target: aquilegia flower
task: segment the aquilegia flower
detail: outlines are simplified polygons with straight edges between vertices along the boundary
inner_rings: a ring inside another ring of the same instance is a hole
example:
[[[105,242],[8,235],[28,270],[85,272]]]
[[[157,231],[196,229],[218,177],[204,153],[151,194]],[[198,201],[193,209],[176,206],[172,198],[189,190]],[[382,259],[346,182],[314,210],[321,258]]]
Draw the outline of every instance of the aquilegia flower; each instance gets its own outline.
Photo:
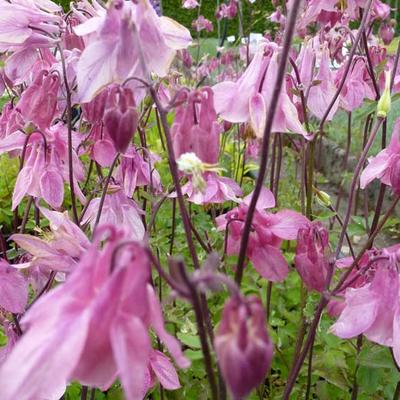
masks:
[[[179,342],[165,330],[160,305],[150,281],[150,266],[146,251],[139,243],[125,241],[130,239],[123,230],[103,226],[92,244],[66,282],[43,296],[33,305],[20,321],[24,333],[0,368],[1,396],[3,400],[59,399],[70,381],[78,381],[82,384],[107,390],[118,376],[122,384],[127,400],[142,399],[151,384],[149,377],[149,366],[162,379],[168,380],[168,374],[176,385],[176,374],[168,372],[169,364],[164,368],[165,363],[155,360],[149,330],[151,326],[180,367],[187,367],[189,363],[182,353]],[[99,249],[101,239],[107,231],[108,237],[103,249]]]

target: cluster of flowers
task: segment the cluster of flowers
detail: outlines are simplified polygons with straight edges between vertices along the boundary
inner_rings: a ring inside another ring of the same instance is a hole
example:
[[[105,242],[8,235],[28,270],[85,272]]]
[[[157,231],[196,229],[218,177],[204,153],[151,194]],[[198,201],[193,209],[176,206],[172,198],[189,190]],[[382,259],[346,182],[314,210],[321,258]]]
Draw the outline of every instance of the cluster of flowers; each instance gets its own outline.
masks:
[[[391,93],[400,91],[398,64],[381,43],[390,43],[394,33],[389,7],[379,1],[347,0],[303,1],[294,29],[303,45],[291,50],[281,89],[274,92],[279,77],[284,45],[280,31],[274,40],[266,34],[256,46],[247,43],[240,57],[231,50],[197,66],[188,50],[192,40],[189,30],[169,18],[159,16],[148,0],[113,0],[104,5],[96,0],[73,3],[68,14],[50,0],[0,0],[0,92],[10,96],[0,115],[0,153],[19,158],[20,166],[12,197],[12,208],[18,221],[18,210],[25,203],[27,218],[32,203],[50,225],[49,230],[28,234],[15,232],[10,239],[19,249],[15,258],[9,260],[5,249],[0,260],[0,292],[1,322],[9,341],[0,351],[0,399],[59,399],[71,381],[106,390],[119,378],[127,399],[141,399],[158,382],[167,390],[180,388],[179,377],[169,357],[153,344],[153,331],[180,369],[190,366],[177,340],[165,329],[162,309],[150,277],[153,260],[146,223],[146,210],[133,199],[138,190],[146,188],[150,196],[184,199],[202,206],[232,202],[236,205],[215,219],[217,230],[226,235],[226,253],[239,256],[249,213],[251,226],[245,254],[261,277],[273,283],[285,280],[290,267],[281,248],[284,241],[297,241],[294,265],[306,287],[329,298],[332,273],[345,268],[349,273],[330,299],[327,310],[338,319],[330,330],[342,339],[364,334],[369,340],[393,348],[395,358],[400,365],[399,247],[369,248],[360,259],[334,259],[327,228],[294,210],[276,210],[276,194],[263,187],[261,193],[244,196],[241,185],[232,177],[223,176],[221,136],[235,128],[247,146],[241,162],[257,158],[269,124],[273,134],[293,134],[295,146],[312,141],[317,134],[309,129],[308,118],[323,123],[332,119],[339,109],[352,113],[368,99],[379,100],[379,118],[387,117]],[[242,398],[263,382],[271,366],[273,351],[263,306],[259,298],[242,296],[233,282],[229,281],[236,288],[226,303],[213,343],[221,373],[235,398]],[[395,124],[390,144],[368,163],[361,175],[361,189],[377,178],[400,194],[400,119]],[[366,44],[368,55],[350,56],[346,50],[349,40],[356,40],[348,25],[365,13],[370,25],[380,20],[379,39],[371,34]],[[163,125],[168,152],[158,157],[147,147],[146,124],[152,112]],[[178,165],[177,177],[186,183],[171,190],[164,188],[155,164],[162,158],[168,159],[172,174]],[[238,0],[230,0],[216,8],[216,19],[233,19],[238,13]],[[190,288],[212,287],[222,277],[214,271],[206,278],[192,274]],[[279,3],[270,19],[284,30],[288,19]],[[92,169],[98,169],[98,185],[90,196],[86,190]],[[196,30],[213,30],[212,23],[200,15],[193,24]],[[183,280],[171,284],[176,293],[189,298]],[[213,74],[215,84],[186,88],[185,83],[210,81]],[[65,185],[71,195],[72,218],[66,210]],[[184,9],[201,7],[197,0],[184,0]],[[186,81],[170,71],[172,65],[186,72]],[[271,121],[266,117],[274,104],[276,111]],[[290,11],[296,1],[288,1],[285,8]],[[166,114],[174,116],[169,130]],[[320,27],[312,37],[309,26]],[[107,168],[108,176],[104,178],[102,168]]]

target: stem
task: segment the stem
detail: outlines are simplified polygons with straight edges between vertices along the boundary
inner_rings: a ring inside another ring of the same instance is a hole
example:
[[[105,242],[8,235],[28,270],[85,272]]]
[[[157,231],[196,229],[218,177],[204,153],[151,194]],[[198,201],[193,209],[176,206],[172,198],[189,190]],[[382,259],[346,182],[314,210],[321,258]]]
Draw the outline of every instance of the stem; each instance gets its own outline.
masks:
[[[72,136],[72,107],[71,92],[68,81],[64,56],[63,51],[59,43],[57,46],[60,53],[60,58],[62,66],[64,83],[66,92],[66,97],[67,109],[66,115],[67,119],[68,141],[68,162],[69,180],[73,218],[75,224],[79,225],[79,219],[76,204],[76,199],[74,187],[73,157]]]
[[[261,156],[259,172],[250,204],[248,210],[242,236],[235,279],[235,280],[240,287],[243,275],[244,265],[252,221],[258,199],[262,189],[266,172],[268,157],[269,143],[273,120],[277,109],[279,96],[284,78],[285,74],[287,61],[290,49],[298,11],[301,0],[293,0],[291,9],[289,14],[284,36],[282,52],[278,68],[278,72],[274,86],[271,104],[267,114],[266,124],[261,147]]]
[[[352,208],[353,203],[357,185],[358,179],[368,154],[368,152],[373,143],[381,125],[384,119],[378,118],[376,122],[366,145],[362,153],[355,169],[351,185],[346,215],[345,216],[338,244],[336,249],[335,256],[336,260],[338,258],[342,247],[345,235],[346,230],[350,220]]]
[[[94,233],[100,221],[102,210],[107,192],[110,180],[111,180],[112,173],[120,154],[118,152],[116,156],[117,157],[115,157],[111,166],[105,182],[97,213],[94,227],[93,232]]]
[[[201,306],[199,298],[195,287],[188,277],[183,263],[179,261],[178,265],[183,279],[190,293],[192,303],[196,318],[198,331],[202,350],[203,353],[205,366],[211,390],[211,398],[214,400],[218,399],[218,391],[212,365],[211,355],[209,347],[207,340],[207,335],[204,327],[205,325]]]
[[[363,338],[362,334],[357,337],[357,356],[355,369],[354,374],[352,392],[351,400],[356,400],[358,396],[358,390],[359,388],[357,380],[357,375],[359,367],[359,362],[358,358],[361,351],[362,346],[363,342]]]

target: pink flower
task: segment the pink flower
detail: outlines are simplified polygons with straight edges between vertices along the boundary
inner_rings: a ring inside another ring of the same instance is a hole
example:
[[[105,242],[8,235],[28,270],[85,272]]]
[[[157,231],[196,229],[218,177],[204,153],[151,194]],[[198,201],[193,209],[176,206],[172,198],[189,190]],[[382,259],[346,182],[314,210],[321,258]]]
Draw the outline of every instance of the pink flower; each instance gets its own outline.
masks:
[[[192,22],[192,27],[198,32],[205,30],[208,32],[212,32],[213,30],[213,26],[212,22],[207,19],[202,15],[200,15],[197,19]]]
[[[345,293],[345,306],[339,318],[336,322],[330,329],[332,333],[342,338],[351,338],[363,333],[368,339],[384,346],[392,347],[397,363],[400,359],[400,343],[399,339],[400,327],[399,277],[397,269],[397,254],[385,250],[381,253],[388,256],[388,260],[382,260],[376,261],[374,267],[376,270],[372,281],[359,288],[348,288]]]
[[[59,398],[70,381],[78,381],[85,385],[107,390],[118,376],[128,399],[142,399],[149,387],[148,370],[149,365],[155,366],[149,331],[151,326],[180,367],[187,367],[189,363],[182,353],[179,342],[165,330],[160,304],[150,282],[151,271],[147,253],[138,243],[125,241],[131,238],[123,232],[110,227],[107,241],[103,249],[99,249],[100,238],[96,237],[95,241],[66,282],[43,296],[33,305],[20,321],[24,333],[0,369],[0,380],[3,400],[17,399],[21,400]],[[170,373],[173,383],[176,376],[158,364],[158,372]],[[100,230],[105,233],[105,228]]]
[[[199,7],[199,4],[197,0],[183,0],[183,2],[182,7],[186,9],[193,9]]]
[[[32,1],[28,2],[16,1],[11,2],[1,1],[0,4],[0,51],[6,51],[11,48],[24,47],[32,46],[33,47],[52,47],[57,41],[50,36],[60,34],[60,27],[64,25],[61,17],[51,13],[60,11],[61,7],[49,1]]]
[[[225,304],[220,325],[216,333],[214,343],[219,365],[223,376],[227,384],[235,399],[240,399],[245,397],[255,388],[263,382],[270,368],[273,355],[273,346],[271,342],[266,328],[265,311],[260,300],[254,296],[246,298],[232,297]]]
[[[106,109],[104,113],[104,126],[107,131],[109,136],[113,142],[115,148],[117,152],[124,153],[127,149],[137,128],[139,117],[132,91],[128,88],[118,87],[113,87],[108,95]]]
[[[56,112],[57,100],[57,96],[60,85],[60,79],[58,74],[49,74],[47,71],[43,70],[37,76],[33,82],[23,93],[20,100],[17,105],[17,108],[21,113],[24,118],[25,122],[34,122],[39,128],[44,129],[49,128]]]
[[[35,198],[42,198],[52,207],[56,209],[62,205],[64,194],[64,181],[69,182],[67,146],[67,131],[66,127],[59,123],[41,133],[35,132],[30,136],[25,157],[25,163],[18,175],[13,194],[12,205],[13,211],[19,204],[27,193]],[[85,198],[79,187],[78,182],[83,180],[85,176],[83,166],[74,150],[73,152],[75,191],[81,202],[85,203]],[[77,147],[80,140],[73,132],[73,148]]]
[[[246,70],[236,83],[227,81],[219,83],[213,87],[215,108],[222,118],[231,122],[251,122],[253,128],[258,138],[262,137],[266,120],[267,111],[271,102],[273,83],[277,77],[278,59],[278,51],[273,44],[263,42],[260,45],[252,61]],[[308,134],[300,123],[297,111],[295,106],[291,101],[287,93],[285,85],[283,85],[279,98],[277,110],[274,120],[272,130],[274,132],[290,132],[299,133],[308,138]]]
[[[268,189],[264,188],[258,201],[256,210],[252,224],[252,228],[246,253],[252,263],[261,276],[273,282],[284,280],[289,271],[287,262],[284,257],[280,249],[283,240],[296,240],[299,229],[308,227],[309,222],[303,215],[291,210],[283,210],[276,213],[269,213],[264,210],[266,208],[271,208],[275,206],[275,200],[273,195]],[[231,255],[239,253],[241,239],[247,212],[251,199],[251,194],[243,200],[240,205],[227,213],[216,218],[218,231],[227,229],[228,235],[228,242],[227,253]]]
[[[310,86],[307,101],[307,106],[313,115],[321,120],[326,111],[336,92],[336,88],[332,71],[330,69],[330,64],[329,51],[325,48],[322,53],[318,72],[313,80],[317,83]],[[338,108],[339,100],[336,100],[327,117],[327,121],[331,120],[335,114]]]
[[[154,163],[160,158],[145,149],[138,151],[132,145],[121,158],[121,162],[118,167],[115,173],[115,179],[124,189],[125,193],[128,197],[132,197],[137,187],[147,186],[151,187],[156,192],[160,193],[162,190],[161,179],[159,173],[155,168]],[[139,152],[143,151],[145,158]]]
[[[103,224],[108,224],[114,226],[123,226],[129,231],[131,238],[135,240],[142,240],[144,237],[145,231],[142,220],[140,216],[143,213],[132,199],[128,198],[121,187],[117,186],[110,186],[106,195],[100,218],[100,222]],[[100,198],[94,198],[89,204],[82,220],[82,224],[90,223],[92,231],[94,229],[100,204]]]
[[[77,76],[79,97],[81,102],[88,102],[92,99],[106,86],[111,83],[121,83],[131,76],[147,80],[151,72],[155,73],[162,77],[166,75],[177,50],[185,48],[191,43],[191,37],[188,30],[171,19],[158,16],[148,0],[139,0],[134,3],[125,1],[115,0],[110,5],[106,12],[98,10],[98,15],[75,27],[75,33],[81,36],[90,35],[89,43],[83,52],[78,64]],[[138,86],[137,82],[131,82],[132,86]]]
[[[399,128],[400,130],[400,119],[397,119],[394,126],[390,143],[387,148],[378,153],[377,156],[369,158],[369,163],[362,173],[360,179],[360,186],[363,190],[369,183],[375,179],[380,179],[381,182],[392,187],[391,176],[393,169],[399,168],[397,161],[400,155]]]
[[[10,237],[15,242],[23,249],[33,256],[29,262],[22,265],[15,265],[15,267],[39,267],[49,271],[52,270],[64,272],[69,272],[75,268],[80,258],[88,248],[90,243],[83,231],[74,223],[70,220],[66,212],[62,213],[46,209],[41,206],[40,211],[50,223],[50,232],[46,232],[43,239],[36,236],[25,234],[15,234]]]
[[[329,261],[328,257],[329,253],[329,232],[324,228],[320,222],[314,222],[306,227],[299,229],[297,239],[297,244],[295,260],[295,265],[302,279],[309,290],[313,289],[319,292],[323,291],[325,287],[325,283],[329,268]]]
[[[239,185],[233,180],[229,178],[220,176],[213,172],[207,172],[203,175],[206,185],[206,189],[203,191],[196,189],[193,184],[191,178],[182,188],[182,193],[188,195],[188,200],[194,203],[203,205],[208,204],[216,204],[223,203],[226,201],[232,201],[239,202],[238,196],[242,196],[242,191]]]
[[[9,312],[16,313],[23,313],[28,300],[28,286],[27,281],[21,273],[8,264],[4,259],[0,259],[0,307]]]

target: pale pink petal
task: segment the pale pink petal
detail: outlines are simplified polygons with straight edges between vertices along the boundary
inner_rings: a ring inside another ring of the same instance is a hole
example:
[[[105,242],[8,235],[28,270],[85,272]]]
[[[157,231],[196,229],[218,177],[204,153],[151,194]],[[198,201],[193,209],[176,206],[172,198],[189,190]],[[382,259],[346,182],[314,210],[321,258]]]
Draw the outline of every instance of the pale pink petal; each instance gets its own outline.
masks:
[[[399,365],[400,361],[400,307],[398,304],[394,315],[393,324],[393,344],[392,342],[394,358]]]
[[[303,227],[305,227],[309,224],[309,220],[304,216],[297,212],[290,210],[282,210],[275,214],[277,222],[273,224],[270,228],[273,234],[284,240],[294,240],[297,238],[298,230]]]
[[[268,189],[264,187],[261,190],[260,195],[257,201],[256,207],[258,210],[262,210],[268,208],[272,208],[276,206],[275,198],[272,192]],[[243,199],[243,203],[249,206],[253,195],[253,191]]]
[[[354,337],[366,331],[373,323],[377,315],[379,304],[379,299],[371,292],[369,284],[361,288],[356,289],[350,288],[346,290],[346,305],[339,318],[335,324],[330,329],[331,332],[340,337],[345,339]]]
[[[288,265],[280,250],[277,248],[269,245],[265,245],[256,248],[253,250],[251,256],[249,257],[255,268],[260,275],[266,279],[273,282],[278,282],[283,281],[286,277],[288,273]]]
[[[64,184],[63,179],[61,175],[58,171],[51,169],[46,169],[43,173],[40,178],[40,189],[43,199],[52,207],[56,209],[62,206],[64,196]]]
[[[148,285],[147,289],[150,311],[151,324],[160,339],[166,346],[168,350],[180,368],[186,368],[190,365],[190,361],[184,356],[179,341],[165,330],[163,317],[160,304],[155,294],[152,286]]]
[[[251,97],[249,102],[250,122],[253,129],[255,133],[258,138],[263,138],[266,122],[266,107],[263,96],[258,92]]]
[[[168,390],[174,390],[179,388],[180,386],[178,375],[173,365],[169,359],[164,354],[159,351],[154,350],[151,355],[150,360],[151,367],[163,387]]]
[[[146,375],[147,366],[149,362],[151,346],[147,330],[140,319],[134,316],[127,315],[125,316],[118,316],[111,326],[111,341],[115,360],[118,366],[118,373],[127,399],[132,400],[139,400],[143,399],[148,388],[146,384],[147,380]]]
[[[28,285],[27,281],[20,271],[13,268],[3,261],[0,261],[0,306],[9,312],[18,313],[22,313],[25,309],[28,298]]]
[[[387,150],[383,150],[375,157],[369,159],[369,163],[362,173],[360,179],[360,186],[362,190],[372,181],[377,178],[380,178],[385,172],[389,165],[390,156],[388,155]]]
[[[26,194],[32,182],[33,178],[33,174],[32,167],[26,165],[19,173],[15,185],[13,194],[12,199],[12,210],[15,210]]]
[[[175,50],[185,49],[191,44],[192,40],[191,35],[189,30],[175,21],[170,18],[164,16],[159,19],[158,22],[166,43],[169,47]]]

